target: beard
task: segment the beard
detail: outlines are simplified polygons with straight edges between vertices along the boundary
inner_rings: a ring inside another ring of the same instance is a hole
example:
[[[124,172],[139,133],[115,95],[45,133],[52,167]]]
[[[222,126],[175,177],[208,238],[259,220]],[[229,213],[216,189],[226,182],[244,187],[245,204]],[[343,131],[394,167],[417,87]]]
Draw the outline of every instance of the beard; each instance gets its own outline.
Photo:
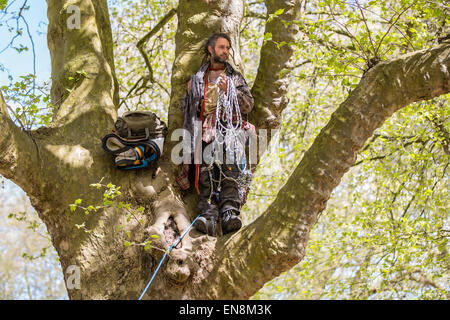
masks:
[[[225,63],[228,57],[229,56],[227,56],[223,58],[222,57],[217,55],[215,52],[216,51],[213,51],[212,56],[212,61],[215,63]]]

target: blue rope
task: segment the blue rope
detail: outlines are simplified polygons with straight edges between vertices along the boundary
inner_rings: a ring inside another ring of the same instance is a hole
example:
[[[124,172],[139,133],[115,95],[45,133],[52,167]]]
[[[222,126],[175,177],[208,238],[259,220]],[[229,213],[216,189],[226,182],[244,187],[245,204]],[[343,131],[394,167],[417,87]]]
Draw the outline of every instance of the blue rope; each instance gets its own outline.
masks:
[[[191,224],[181,236],[173,243],[165,253],[162,258],[158,266],[152,276],[149,282],[144,290],[138,300],[141,300],[145,294],[157,273],[163,262],[168,253],[176,246],[190,229],[198,218],[201,216],[199,214],[193,221]]]

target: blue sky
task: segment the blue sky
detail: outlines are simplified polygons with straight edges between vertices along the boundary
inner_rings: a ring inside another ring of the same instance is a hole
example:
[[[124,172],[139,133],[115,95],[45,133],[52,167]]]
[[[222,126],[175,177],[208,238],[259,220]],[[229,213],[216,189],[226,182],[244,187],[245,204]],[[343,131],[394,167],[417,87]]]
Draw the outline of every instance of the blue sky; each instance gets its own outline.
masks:
[[[50,79],[51,69],[50,54],[47,45],[47,26],[48,22],[47,15],[47,5],[45,0],[28,0],[28,4],[30,5],[30,9],[23,14],[28,24],[35,45],[36,59],[36,68],[37,82],[41,83]],[[30,41],[26,32],[25,26],[23,22],[19,25],[24,28],[24,36],[17,38],[14,44],[17,46],[21,44],[30,48],[30,51],[19,53],[11,47],[0,54],[0,63],[9,71],[5,72],[0,71],[0,87],[4,85],[9,85],[8,72],[13,77],[13,81],[19,81],[19,77],[33,73],[33,58]],[[14,29],[13,33],[8,32],[8,25],[16,28],[16,21],[10,19],[7,26],[6,21],[13,14],[17,15],[18,10],[23,4],[25,0],[16,0],[15,2],[9,0],[10,6],[7,11],[8,15],[4,17],[4,12],[0,12],[0,49],[1,52],[10,42],[16,31]],[[23,191],[10,181],[6,180],[1,189],[0,187],[0,192],[5,192],[9,194],[11,200],[20,198]]]
[[[27,0],[31,8],[23,13],[29,28],[35,46],[37,84],[49,80],[51,72],[50,54],[47,45],[47,28],[48,24],[47,13],[47,5],[45,0]],[[18,77],[33,73],[33,56],[30,42],[25,25],[22,20],[19,26],[23,28],[24,35],[16,39],[14,46],[23,45],[29,47],[28,51],[20,53],[10,47],[0,54],[0,62],[8,71],[0,71],[0,86],[9,85],[8,73],[13,77],[13,81],[21,81]],[[8,214],[15,211],[19,203],[25,194],[23,190],[11,181],[0,177],[0,193],[6,194],[0,215],[3,227],[12,228],[14,222],[6,218]],[[7,20],[17,13],[26,0],[7,0],[10,5],[7,16],[0,10],[0,52],[9,44],[16,32],[16,20]],[[59,264],[55,259],[55,253],[52,251],[40,260],[30,262],[23,260],[22,264],[38,270],[45,270],[54,275],[54,287],[59,286],[64,281]],[[25,280],[22,274],[23,270],[16,270],[17,277],[11,278],[13,282],[7,285],[14,288],[15,299],[29,299],[26,289]],[[48,294],[48,288],[42,286],[42,278],[28,272],[29,279],[25,279],[31,282],[31,290],[35,298],[45,299]],[[26,233],[27,224],[17,225],[23,228],[21,232]],[[28,200],[24,207],[32,207]],[[61,299],[68,299],[67,295],[62,294]],[[14,28],[12,32],[7,31],[9,26]],[[41,252],[31,252],[32,255],[37,255]],[[18,255],[17,260],[22,258]],[[35,285],[40,283],[40,287]]]
[[[30,9],[25,11],[23,15],[28,23],[31,35],[35,44],[36,60],[36,74],[39,83],[50,79],[51,70],[50,55],[47,45],[47,26],[48,22],[47,15],[47,5],[45,0],[28,0],[27,4],[30,5]],[[0,63],[4,65],[15,79],[21,76],[33,73],[33,57],[31,47],[31,43],[26,32],[26,28],[22,20],[20,25],[23,29],[23,36],[16,38],[15,45],[23,44],[28,47],[30,51],[19,53],[15,50],[10,48],[0,54]],[[0,12],[0,17],[2,25],[0,28],[0,52],[8,45],[15,33],[14,29],[10,34],[5,19],[11,18],[11,13],[16,12],[16,15],[25,0],[8,0],[11,5],[8,9],[8,16],[1,19],[5,12]],[[0,71],[0,85],[9,85],[8,73]],[[11,20],[7,23],[15,29],[16,24],[15,20]]]

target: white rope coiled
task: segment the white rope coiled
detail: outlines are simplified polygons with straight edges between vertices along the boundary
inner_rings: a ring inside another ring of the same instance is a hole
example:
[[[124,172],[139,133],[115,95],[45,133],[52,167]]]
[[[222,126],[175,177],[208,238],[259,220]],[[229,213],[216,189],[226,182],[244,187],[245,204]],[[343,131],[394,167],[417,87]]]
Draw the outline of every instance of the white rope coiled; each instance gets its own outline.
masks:
[[[227,75],[227,89],[226,93],[220,89],[216,108],[215,133],[215,142],[223,148],[225,144],[226,149],[227,159],[232,159],[234,164],[242,159],[245,148],[245,137],[242,128],[242,117],[237,97],[235,85],[231,77]]]
[[[233,81],[231,77],[227,75],[227,89],[226,93],[219,89],[219,95],[216,108],[214,131],[214,140],[212,150],[213,161],[209,164],[208,168],[211,186],[211,193],[208,201],[210,202],[213,192],[213,182],[217,183],[217,191],[220,192],[221,184],[222,180],[231,180],[236,182],[240,190],[244,190],[249,184],[249,173],[246,169],[245,150],[245,133],[242,127],[242,117],[237,97],[236,89]],[[226,161],[232,160],[232,164],[236,164],[240,173],[238,178],[233,178],[224,174],[222,170],[221,164],[225,163],[225,159],[221,160],[215,152],[216,144],[221,146],[221,150],[225,149]],[[212,172],[215,163],[220,171],[218,179],[214,179]]]

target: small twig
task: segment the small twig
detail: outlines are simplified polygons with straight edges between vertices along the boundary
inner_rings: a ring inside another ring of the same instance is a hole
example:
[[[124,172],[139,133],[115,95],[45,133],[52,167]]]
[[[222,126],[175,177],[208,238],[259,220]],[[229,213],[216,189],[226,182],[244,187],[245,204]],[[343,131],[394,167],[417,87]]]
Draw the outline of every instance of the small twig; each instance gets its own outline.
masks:
[[[408,9],[414,5],[414,3],[413,3],[407,7],[401,12],[398,15],[395,21],[391,24],[386,32],[380,40],[380,41],[375,51],[375,56],[377,56],[381,45],[384,39],[389,33],[393,26],[395,26],[397,22],[403,13],[407,11]]]
[[[375,49],[374,44],[372,39],[370,30],[367,24],[367,22],[363,11],[358,1],[356,0],[355,1],[355,2],[359,9],[361,13],[362,18],[367,30],[369,39],[372,47],[373,48],[375,57],[377,57],[377,52],[375,52]]]
[[[444,125],[444,121],[442,121],[435,115],[434,115],[430,118],[426,117],[427,120],[431,122],[437,131],[439,135],[443,138],[442,145],[444,152],[448,155],[450,155],[450,149],[449,151],[450,141],[450,135],[448,131],[446,129]],[[439,105],[443,106],[443,102]]]
[[[302,66],[309,63],[312,63],[312,60],[308,59],[306,60],[305,60],[297,64],[296,65],[289,68],[290,69],[292,70]]]
[[[151,248],[156,249],[164,253],[168,253],[167,251],[158,247],[150,245],[148,245],[150,249]],[[131,245],[136,246],[145,246],[145,244],[139,243],[134,243]]]
[[[245,18],[254,18],[264,20],[268,19],[267,18],[267,16],[263,14],[255,12],[249,10],[245,12],[244,17]]]
[[[353,40],[357,43],[359,47],[365,56],[367,61],[368,59],[369,61],[370,56],[366,56],[366,52],[361,44],[356,38],[348,29],[346,25],[337,20],[330,6],[330,13],[333,19],[340,27],[344,29],[351,38]]]
[[[385,20],[380,22],[381,23],[391,24],[392,18],[389,20],[385,18],[379,14],[373,11],[366,8],[362,8],[366,11],[372,14],[377,16],[383,20]],[[397,26],[398,25],[394,25],[394,27],[405,39],[409,44],[414,51],[416,50],[416,49],[409,39]]]
[[[154,82],[153,76],[153,72],[149,58],[144,49],[145,44],[147,43],[149,39],[159,31],[176,13],[176,9],[172,8],[161,20],[159,23],[142,38],[138,41],[137,45],[136,45],[138,49],[143,57],[146,65],[149,71],[149,75],[151,83],[152,82]]]
[[[21,121],[17,114],[15,112],[9,105],[5,103],[8,109],[14,116],[18,122],[23,131],[25,132],[29,131],[27,129]]]
[[[130,95],[138,86],[141,81],[144,81],[144,83],[141,87],[146,85],[146,82],[149,80],[144,79],[147,77],[141,77],[129,91],[125,97],[122,100],[119,105],[119,107],[121,106]]]
[[[132,211],[127,208],[124,209],[129,212],[142,227],[143,225],[140,220],[136,217]]]
[[[32,46],[33,60],[33,94],[34,94],[36,86],[36,58],[35,45],[32,37],[30,31],[29,26],[27,22],[23,16],[21,16],[22,19],[26,27],[27,33],[30,40]],[[26,4],[26,1],[25,2]]]
[[[24,18],[22,16],[22,12],[25,8],[26,4],[28,0],[25,0],[25,1],[19,10],[18,16],[16,18],[15,16],[16,24],[16,33],[18,33],[14,36],[6,47],[0,51],[0,54],[12,46],[16,38],[22,35],[20,31],[19,33],[20,28],[19,27],[19,22],[20,18]],[[6,16],[6,12],[10,5],[11,5],[15,2],[13,0],[13,2],[9,4],[7,8],[5,10],[5,14]],[[9,18],[7,21],[7,25],[9,26],[8,22]],[[14,19],[14,17],[10,19]]]

